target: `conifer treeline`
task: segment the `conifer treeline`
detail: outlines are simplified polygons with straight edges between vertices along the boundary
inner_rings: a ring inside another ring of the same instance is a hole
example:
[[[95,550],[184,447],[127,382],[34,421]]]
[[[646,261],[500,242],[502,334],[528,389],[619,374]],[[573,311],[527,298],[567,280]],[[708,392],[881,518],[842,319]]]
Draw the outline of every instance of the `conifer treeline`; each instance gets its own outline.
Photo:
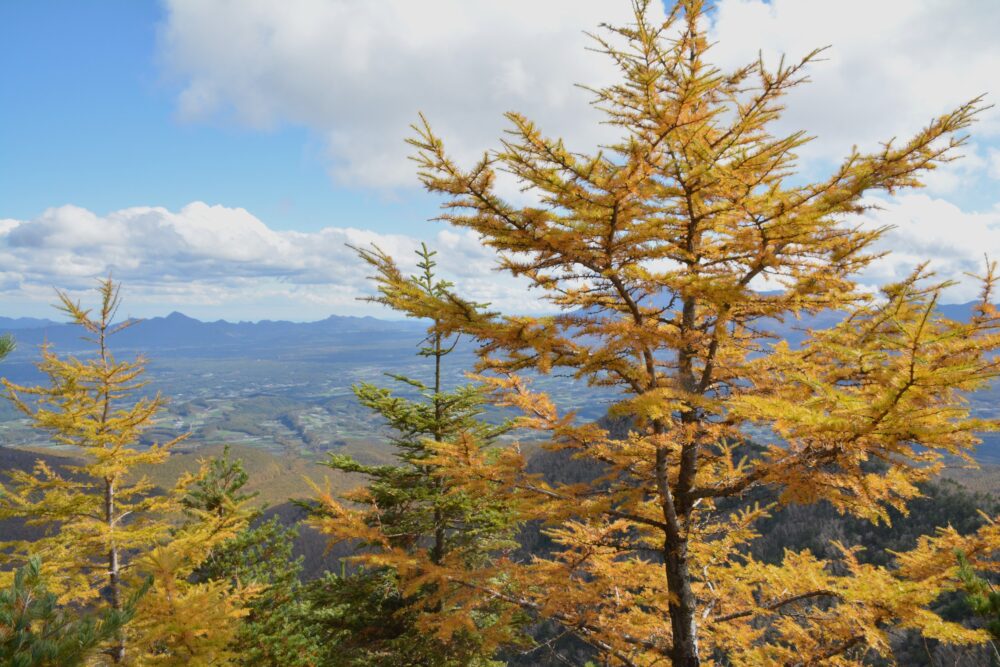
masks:
[[[311,526],[353,550],[341,569],[303,583],[290,548],[295,529],[259,519],[242,465],[225,454],[167,489],[154,489],[140,470],[164,462],[176,441],[143,448],[138,436],[155,421],[163,401],[142,394],[144,362],[117,360],[108,344],[117,330],[118,287],[105,279],[94,315],[60,293],[61,308],[94,339],[94,354],[77,359],[42,350],[46,387],[5,384],[9,399],[55,442],[79,452],[80,466],[13,471],[0,490],[0,518],[19,518],[46,530],[41,538],[0,544],[0,652],[11,664],[472,665],[501,664],[571,637],[584,656],[608,665],[858,665],[891,658],[899,632],[954,646],[987,646],[997,611],[989,583],[1000,568],[1000,523],[985,514],[964,531],[943,524],[905,549],[870,558],[853,543],[833,542],[823,552],[791,547],[768,559],[754,549],[774,515],[819,503],[862,523],[883,524],[902,515],[949,456],[970,459],[976,432],[998,427],[998,421],[971,418],[961,396],[1000,375],[1000,318],[993,304],[996,266],[987,265],[980,304],[969,322],[948,321],[935,310],[942,288],[923,267],[873,298],[853,278],[879,256],[872,246],[886,230],[854,227],[848,215],[864,210],[867,194],[919,186],[919,176],[953,157],[981,104],[976,99],[932,121],[913,138],[867,154],[854,151],[825,181],[790,181],[805,134],[772,135],[782,99],[816,55],[771,69],[760,60],[730,73],[709,66],[703,3],[678,1],[664,24],[652,23],[647,0],[635,1],[635,21],[594,38],[620,69],[620,83],[594,91],[599,108],[623,138],[593,155],[578,154],[513,112],[509,138],[467,170],[451,159],[425,119],[412,139],[425,188],[444,197],[444,220],[479,234],[501,256],[503,270],[526,279],[559,314],[541,317],[494,313],[435,275],[434,253],[423,247],[412,277],[378,248],[357,250],[374,272],[378,303],[430,323],[422,348],[430,380],[390,374],[395,390],[368,383],[355,386],[356,397],[390,426],[396,462],[377,466],[330,454],[326,465],[357,476],[359,487],[340,498],[321,486],[306,491]],[[555,371],[620,392],[610,411],[620,428],[578,422],[520,376]],[[590,472],[569,482],[535,473],[517,445],[500,445],[498,437],[514,428],[545,435],[552,457]],[[824,310],[844,312],[843,321],[793,347],[768,335],[768,322]],[[469,385],[446,388],[442,369],[461,336],[479,343],[480,362]],[[495,189],[496,170],[510,172],[533,196],[528,206],[506,201]],[[944,603],[964,594],[984,621],[957,618]],[[482,418],[487,403],[514,409],[515,421],[496,425]],[[546,547],[526,554],[518,538],[541,531]],[[775,441],[751,443],[745,427],[767,427]]]

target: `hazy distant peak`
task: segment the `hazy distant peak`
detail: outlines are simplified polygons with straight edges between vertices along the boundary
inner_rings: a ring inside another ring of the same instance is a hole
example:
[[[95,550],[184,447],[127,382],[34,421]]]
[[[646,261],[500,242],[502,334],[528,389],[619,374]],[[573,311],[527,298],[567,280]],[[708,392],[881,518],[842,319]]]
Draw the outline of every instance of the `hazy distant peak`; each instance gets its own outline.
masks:
[[[196,322],[199,321],[182,313],[178,311],[173,311],[163,319],[175,322]]]

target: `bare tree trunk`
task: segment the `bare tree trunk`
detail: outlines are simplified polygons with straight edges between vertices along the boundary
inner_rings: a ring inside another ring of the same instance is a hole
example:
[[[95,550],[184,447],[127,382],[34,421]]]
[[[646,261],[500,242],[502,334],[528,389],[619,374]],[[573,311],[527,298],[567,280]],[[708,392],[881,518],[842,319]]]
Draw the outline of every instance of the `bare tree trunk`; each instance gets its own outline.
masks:
[[[697,471],[698,450],[696,440],[684,444],[681,451],[676,488],[671,490],[666,448],[658,448],[656,465],[657,485],[664,511],[665,534],[664,545],[664,566],[670,598],[668,603],[673,640],[671,660],[674,667],[697,667],[701,663],[698,649],[697,602],[691,586],[691,578],[688,562],[688,547],[687,532],[692,506],[690,497]],[[678,378],[683,389],[691,394],[697,391],[694,369],[695,352],[686,341],[678,354]],[[681,331],[683,335],[694,330],[696,322],[696,303],[694,299],[684,299],[682,311]],[[688,408],[680,416],[682,424],[696,424],[699,418],[696,410]]]
[[[118,555],[118,550],[113,537],[114,523],[114,495],[115,491],[114,480],[105,478],[105,496],[104,511],[110,539],[108,556],[109,572],[109,589],[110,603],[113,609],[120,612],[121,606],[120,566]],[[119,631],[116,635],[114,644],[109,651],[114,663],[121,663],[125,656],[125,646],[123,634]]]
[[[676,667],[698,667],[700,663],[697,639],[696,609],[697,603],[690,584],[690,575],[687,558],[687,538],[682,532],[669,482],[667,466],[667,449],[662,447],[657,450],[656,470],[657,484],[666,527],[663,550],[665,572],[670,599],[668,603],[672,635],[671,662]]]
[[[671,654],[672,663],[677,667],[697,667],[700,663],[697,638],[696,603],[691,587],[687,559],[687,542],[684,540],[674,545],[665,544],[666,558],[665,567],[671,599],[669,605],[673,643]]]

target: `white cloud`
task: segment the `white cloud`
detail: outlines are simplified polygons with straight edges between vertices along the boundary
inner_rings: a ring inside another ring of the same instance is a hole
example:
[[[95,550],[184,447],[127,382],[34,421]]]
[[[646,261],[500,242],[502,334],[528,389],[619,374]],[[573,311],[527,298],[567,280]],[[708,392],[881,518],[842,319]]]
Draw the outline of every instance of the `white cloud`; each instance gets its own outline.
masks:
[[[372,291],[368,269],[346,245],[365,246],[374,242],[399,260],[405,271],[415,271],[414,254],[420,240],[406,235],[383,234],[361,229],[328,227],[315,232],[276,231],[246,210],[194,202],[175,212],[156,207],[133,207],[101,216],[73,205],[50,209],[32,220],[0,220],[0,286],[5,314],[52,314],[36,306],[53,302],[53,286],[81,295],[94,286],[94,279],[111,273],[125,284],[132,315],[159,315],[173,308],[200,317],[320,319],[332,313],[391,315],[387,311],[356,300]],[[960,282],[946,294],[946,302],[974,299],[979,286],[963,272],[982,272],[984,251],[1000,255],[1000,206],[983,213],[965,212],[950,202],[921,193],[874,201],[882,207],[863,216],[864,225],[894,225],[879,247],[894,251],[863,274],[860,281],[870,288],[903,277],[928,256],[939,277]],[[455,282],[461,294],[511,313],[548,310],[521,281],[491,270],[496,257],[472,232],[442,228],[427,244],[436,249],[442,276]]]
[[[860,277],[862,282],[874,286],[903,278],[922,262],[930,260],[929,268],[935,272],[937,280],[951,280],[959,283],[944,293],[944,302],[964,302],[977,298],[981,285],[966,274],[982,275],[985,267],[985,254],[989,254],[991,260],[1000,260],[1000,204],[987,212],[966,212],[947,200],[932,197],[923,193],[914,193],[892,199],[870,200],[880,208],[869,212],[862,219],[863,223],[872,228],[888,225],[894,226],[879,242],[877,249],[892,251],[889,255],[879,260]]]
[[[986,158],[988,173],[990,177],[996,180],[1000,180],[1000,149],[994,149],[989,150]]]
[[[315,232],[276,231],[244,209],[212,206],[196,201],[175,212],[156,207],[133,207],[102,216],[75,206],[52,207],[33,220],[0,220],[0,279],[8,306],[44,302],[53,301],[52,286],[76,293],[93,287],[94,279],[110,272],[130,289],[129,305],[149,314],[162,314],[166,307],[227,317],[319,319],[333,313],[388,312],[357,303],[356,298],[371,292],[368,269],[345,244],[362,247],[375,243],[395,257],[406,270],[415,270],[413,252],[419,245],[418,238],[351,228],[328,227]],[[488,301],[509,310],[525,311],[539,306],[524,298],[524,285],[517,280],[489,273],[496,256],[469,233],[441,230],[428,244],[438,249],[441,274],[461,284],[463,293],[478,301]]]
[[[584,50],[591,43],[583,33],[602,22],[627,23],[632,9],[626,0],[511,0],[484,2],[453,0],[168,0],[160,47],[166,68],[181,81],[178,112],[187,119],[232,118],[257,129],[287,123],[309,127],[325,140],[333,174],[346,184],[384,188],[417,184],[404,140],[418,111],[425,112],[454,155],[468,161],[496,143],[506,125],[501,113],[517,109],[537,121],[544,132],[565,136],[571,149],[588,150],[611,134],[576,83],[600,86],[617,78],[607,58]],[[245,210],[193,203],[178,211],[138,206],[101,215],[73,206],[50,209],[32,220],[0,220],[0,280],[6,305],[51,302],[53,286],[81,291],[110,270],[128,286],[129,303],[156,315],[171,307],[197,315],[317,319],[333,312],[364,312],[354,298],[369,292],[365,269],[344,245],[375,242],[400,259],[410,259],[418,239],[351,228],[326,228],[310,233],[275,230]],[[848,152],[853,143],[867,149],[892,136],[904,137],[953,106],[983,92],[996,93],[1000,4],[992,0],[717,0],[712,59],[725,68],[741,65],[761,51],[772,64],[782,52],[794,60],[817,46],[832,44],[825,61],[811,66],[812,81],[791,94],[779,130],[808,130],[819,138],[800,152],[808,169],[821,168]],[[1000,110],[983,113],[965,158],[928,176],[929,192],[883,200],[883,210],[866,215],[867,223],[897,225],[882,243],[895,253],[864,274],[866,286],[897,279],[929,256],[941,277],[962,280],[948,300],[974,297],[975,285],[961,273],[980,269],[983,250],[1000,254],[1000,207],[976,214],[938,197],[946,195],[960,201],[963,190],[983,174],[1000,180]],[[442,229],[431,243],[441,251],[442,270],[470,296],[510,311],[523,311],[536,303],[524,300],[523,284],[489,271],[494,257],[472,234]]]
[[[632,18],[628,0],[505,0],[501,2],[383,0],[167,0],[167,16],[160,39],[167,68],[182,81],[179,112],[191,120],[228,112],[247,125],[262,127],[285,122],[307,126],[326,139],[334,176],[349,184],[383,188],[416,185],[404,140],[419,110],[426,113],[453,153],[468,161],[495,144],[505,125],[501,113],[516,109],[535,119],[546,132],[566,136],[571,147],[587,149],[612,135],[576,84],[602,85],[616,79],[614,68],[605,56],[584,50],[593,43],[583,34],[604,22],[623,24]],[[786,131],[805,129],[819,138],[800,151],[805,161],[839,159],[856,143],[866,149],[894,136],[904,138],[935,116],[981,93],[997,93],[1000,4],[994,0],[717,0],[711,59],[724,67],[737,67],[762,53],[772,65],[782,53],[795,60],[820,45],[833,47],[808,70],[813,80],[789,95],[787,114],[777,127]],[[981,138],[1000,136],[1000,109],[985,112],[974,131]]]
[[[630,3],[601,0],[506,0],[502,2],[363,0],[167,0],[168,16],[161,32],[162,51],[169,70],[184,82],[178,105],[181,116],[192,120],[229,112],[245,124],[261,128],[285,122],[309,126],[326,140],[334,175],[344,182],[382,188],[417,184],[404,140],[422,110],[458,158],[471,161],[493,146],[507,125],[501,114],[510,110],[520,110],[579,146],[590,148],[613,133],[598,124],[599,115],[587,106],[592,95],[575,87],[576,83],[603,84],[613,80],[615,69],[606,57],[585,50],[594,43],[583,33],[604,21],[623,23],[631,17]]]
[[[988,167],[989,154],[985,157],[981,154],[979,146],[975,144],[970,144],[962,149],[962,153],[958,158],[940,165],[935,169],[925,174],[921,178],[925,185],[928,192],[937,195],[949,195],[962,197],[965,192],[973,187]]]
[[[830,45],[823,62],[813,63],[807,72],[812,81],[789,93],[786,113],[777,126],[786,131],[805,130],[818,138],[799,151],[804,159],[840,160],[856,143],[863,151],[893,137],[904,139],[935,117],[985,92],[994,103],[1000,93],[996,68],[1000,58],[1000,40],[995,39],[1000,21],[1000,3],[990,0],[791,0],[720,0],[713,30],[715,62],[730,67],[742,64],[761,50],[766,62],[775,64],[782,53],[792,62],[800,59],[814,48]],[[1000,136],[1000,110],[994,108],[983,113],[971,132],[980,138]]]

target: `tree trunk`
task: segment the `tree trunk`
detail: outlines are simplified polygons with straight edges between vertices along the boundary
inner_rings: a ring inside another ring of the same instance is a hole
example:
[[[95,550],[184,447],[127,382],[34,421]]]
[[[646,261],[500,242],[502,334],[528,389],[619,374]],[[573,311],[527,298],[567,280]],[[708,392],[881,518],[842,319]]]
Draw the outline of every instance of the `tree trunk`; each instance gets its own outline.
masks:
[[[665,568],[671,600],[669,606],[673,642],[671,654],[671,660],[674,667],[697,667],[700,663],[697,638],[696,603],[691,587],[687,559],[687,545],[686,540],[674,545],[667,539],[664,546],[666,558]]]
[[[442,514],[440,508],[435,508],[433,516],[434,526],[434,543],[431,551],[430,558],[431,562],[435,565],[440,565],[444,555],[445,543],[445,533]]]
[[[664,510],[665,535],[664,546],[664,565],[670,599],[668,603],[673,640],[671,660],[674,667],[697,667],[700,663],[698,648],[697,601],[692,590],[688,559],[687,530],[692,509],[690,494],[697,472],[698,454],[697,441],[685,443],[681,451],[676,487],[671,491],[667,466],[667,450],[662,448],[657,451],[657,484]],[[698,389],[694,368],[695,351],[686,339],[678,353],[678,379],[682,388],[688,393],[696,393]],[[685,299],[683,303],[681,329],[684,338],[695,329],[697,310],[696,299]],[[687,426],[698,421],[698,411],[689,407],[681,412],[680,421]],[[689,237],[689,248],[693,253],[698,245],[698,235],[692,231]]]
[[[674,667],[698,667],[700,663],[697,640],[696,601],[691,586],[687,558],[687,539],[682,533],[673,496],[670,489],[667,465],[667,448],[659,447],[656,456],[656,476],[665,525],[663,553],[665,574],[670,598],[668,604],[672,634],[671,660]]]
[[[114,495],[115,491],[113,479],[105,479],[105,518],[109,533],[109,550],[108,554],[109,574],[109,591],[110,603],[113,609],[121,610],[120,567],[117,548],[113,537],[114,521]],[[124,660],[125,654],[124,636],[119,631],[115,638],[115,642],[108,652],[115,663],[120,663]]]

